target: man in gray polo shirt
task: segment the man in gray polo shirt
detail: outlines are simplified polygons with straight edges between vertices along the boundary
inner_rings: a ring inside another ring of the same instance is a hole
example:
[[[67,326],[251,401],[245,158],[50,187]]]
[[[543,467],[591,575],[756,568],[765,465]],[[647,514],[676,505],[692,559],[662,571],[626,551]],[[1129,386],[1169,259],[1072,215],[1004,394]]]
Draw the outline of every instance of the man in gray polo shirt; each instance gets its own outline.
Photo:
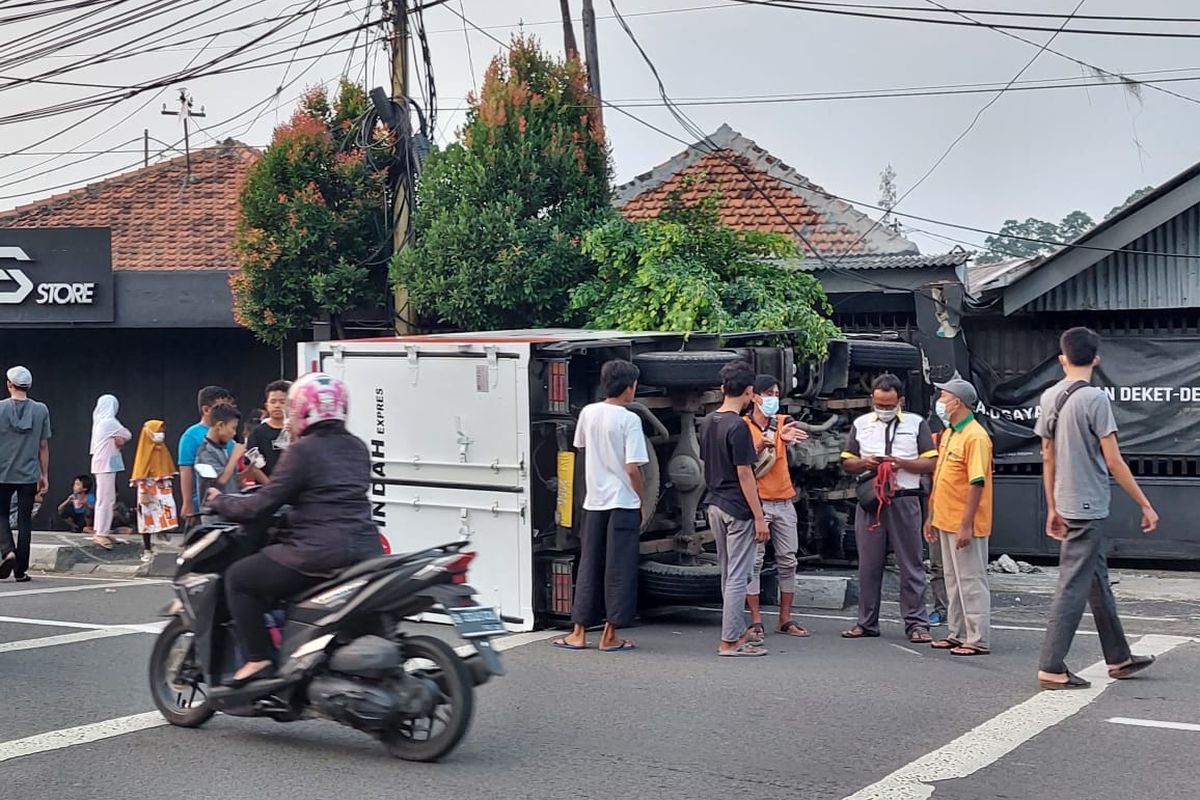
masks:
[[[18,582],[28,581],[32,526],[32,512],[36,495],[45,493],[48,485],[49,441],[51,434],[49,413],[45,405],[27,397],[33,380],[30,371],[21,365],[7,370],[7,387],[10,397],[0,402],[0,511],[0,579],[6,579],[13,573]],[[17,498],[17,538],[14,542],[8,514],[14,494]]]
[[[1052,604],[1041,653],[1038,677],[1042,689],[1083,689],[1091,683],[1069,671],[1064,662],[1086,606],[1090,604],[1110,678],[1127,679],[1152,664],[1154,657],[1132,655],[1118,615],[1107,571],[1104,536],[1100,524],[1110,513],[1110,475],[1141,509],[1143,533],[1150,534],[1156,529],[1159,517],[1136,482],[1117,445],[1117,426],[1107,394],[1090,383],[1099,360],[1100,336],[1086,328],[1072,328],[1061,336],[1060,349],[1065,378],[1042,394],[1040,414],[1035,430],[1042,440],[1044,485],[1048,508],[1046,534],[1061,542],[1059,586]]]

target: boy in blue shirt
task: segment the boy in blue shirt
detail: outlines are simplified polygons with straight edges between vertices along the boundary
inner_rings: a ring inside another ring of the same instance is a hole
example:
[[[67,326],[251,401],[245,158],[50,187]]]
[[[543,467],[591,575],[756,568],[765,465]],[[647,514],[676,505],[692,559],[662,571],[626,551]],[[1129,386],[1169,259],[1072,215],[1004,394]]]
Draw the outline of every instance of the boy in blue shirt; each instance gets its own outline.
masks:
[[[228,390],[218,386],[205,386],[198,394],[199,421],[188,428],[180,438],[177,462],[179,468],[182,499],[182,509],[181,518],[186,529],[199,521],[198,510],[200,506],[199,496],[196,490],[197,483],[193,468],[196,462],[196,455],[203,444],[211,424],[211,414],[214,407],[234,404],[234,397]],[[233,458],[237,445],[232,440],[228,444],[229,456]]]

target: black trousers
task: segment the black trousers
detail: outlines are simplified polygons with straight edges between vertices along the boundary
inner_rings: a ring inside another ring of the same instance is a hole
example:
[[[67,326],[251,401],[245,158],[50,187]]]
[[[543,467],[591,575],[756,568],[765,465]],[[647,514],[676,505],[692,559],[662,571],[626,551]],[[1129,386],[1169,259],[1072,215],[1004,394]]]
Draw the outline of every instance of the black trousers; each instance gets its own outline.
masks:
[[[85,527],[91,527],[93,524],[93,514],[91,510],[86,510],[82,513],[75,510],[74,506],[68,502],[66,507],[59,510],[59,518],[66,523],[72,532],[78,533],[82,532]]]
[[[272,659],[272,645],[264,616],[280,606],[283,601],[311,587],[323,582],[325,578],[307,575],[280,564],[262,553],[256,553],[236,562],[227,572],[225,578],[226,600],[236,627],[237,636],[248,661],[264,661]]]
[[[603,511],[583,511],[581,552],[576,581],[572,622],[589,627],[603,621],[619,627],[631,624],[636,612],[641,510],[616,509]]]
[[[36,483],[28,484],[0,484],[0,552],[0,558],[6,557],[10,553],[15,551],[16,559],[11,568],[17,578],[25,576],[29,566],[32,531],[32,513],[37,491]],[[12,500],[15,493],[17,500],[17,536],[15,542],[9,519]]]

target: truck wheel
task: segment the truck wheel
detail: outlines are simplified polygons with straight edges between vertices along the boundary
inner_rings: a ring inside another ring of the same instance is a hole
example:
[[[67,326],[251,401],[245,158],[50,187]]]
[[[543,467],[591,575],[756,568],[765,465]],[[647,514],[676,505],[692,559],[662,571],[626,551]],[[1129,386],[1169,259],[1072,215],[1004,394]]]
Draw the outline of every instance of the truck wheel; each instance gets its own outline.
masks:
[[[664,388],[706,389],[718,387],[721,383],[719,375],[721,368],[738,357],[732,350],[712,350],[707,351],[659,352],[643,353],[633,358],[640,371],[639,383]]]
[[[920,349],[905,342],[888,341],[853,340],[850,343],[850,367],[861,369],[878,369],[903,370],[918,369],[922,368]]]
[[[716,554],[704,553],[694,557],[676,553],[671,553],[648,557],[639,566],[640,589],[648,598],[667,601],[719,602],[721,598],[721,580],[719,563]]]

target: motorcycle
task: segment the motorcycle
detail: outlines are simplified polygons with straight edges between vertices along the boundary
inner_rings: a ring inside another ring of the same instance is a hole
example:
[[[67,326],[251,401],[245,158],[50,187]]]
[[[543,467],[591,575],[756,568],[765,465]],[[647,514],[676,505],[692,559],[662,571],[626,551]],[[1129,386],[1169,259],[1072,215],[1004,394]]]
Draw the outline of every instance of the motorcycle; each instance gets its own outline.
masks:
[[[436,761],[452,751],[468,730],[472,718],[475,687],[504,672],[491,640],[506,630],[496,609],[478,606],[465,576],[475,553],[465,550],[466,541],[412,553],[379,557],[349,567],[327,581],[287,601],[286,608],[267,617],[276,651],[277,676],[232,689],[219,686],[243,663],[224,598],[223,572],[266,540],[269,530],[218,522],[188,533],[173,582],[175,598],[162,614],[170,619],[156,640],[148,669],[154,704],[171,725],[199,728],[218,711],[235,716],[267,717],[284,722],[323,717],[378,737],[391,755],[410,761]],[[465,659],[441,639],[405,632],[406,619],[432,611],[445,614],[474,651]]]

